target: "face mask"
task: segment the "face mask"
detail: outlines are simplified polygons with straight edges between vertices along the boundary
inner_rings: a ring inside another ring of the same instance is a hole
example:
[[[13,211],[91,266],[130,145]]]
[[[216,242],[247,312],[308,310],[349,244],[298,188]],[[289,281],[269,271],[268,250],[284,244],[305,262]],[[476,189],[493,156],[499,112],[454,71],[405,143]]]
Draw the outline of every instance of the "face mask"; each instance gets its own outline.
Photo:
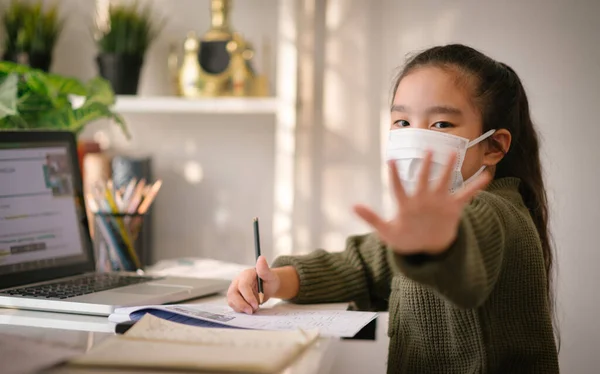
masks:
[[[451,179],[450,193],[454,193],[482,173],[486,166],[483,166],[471,177],[464,181],[461,171],[467,149],[481,142],[493,134],[496,130],[491,130],[472,141],[466,138],[431,130],[411,128],[390,130],[387,154],[388,160],[395,160],[401,182],[407,193],[412,194],[416,188],[426,151],[431,150],[433,154],[429,178],[430,184],[438,185],[452,151],[457,154],[457,159]]]

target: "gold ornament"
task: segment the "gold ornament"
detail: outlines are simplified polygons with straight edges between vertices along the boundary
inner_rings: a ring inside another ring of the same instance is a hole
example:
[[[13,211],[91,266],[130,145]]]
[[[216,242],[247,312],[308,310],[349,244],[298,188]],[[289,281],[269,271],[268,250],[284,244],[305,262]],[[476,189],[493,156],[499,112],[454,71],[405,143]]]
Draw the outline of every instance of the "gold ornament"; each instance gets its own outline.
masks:
[[[210,6],[211,12],[211,28],[198,39],[194,33],[190,32],[184,43],[184,54],[182,66],[179,70],[178,87],[179,94],[188,97],[247,96],[268,96],[268,82],[265,74],[257,76],[252,67],[254,51],[250,43],[239,33],[232,31],[229,22],[229,16],[231,8],[231,0],[211,0]],[[176,58],[170,55],[169,60],[169,67],[171,71],[175,70],[172,65],[177,65]],[[264,56],[265,61],[269,56]]]

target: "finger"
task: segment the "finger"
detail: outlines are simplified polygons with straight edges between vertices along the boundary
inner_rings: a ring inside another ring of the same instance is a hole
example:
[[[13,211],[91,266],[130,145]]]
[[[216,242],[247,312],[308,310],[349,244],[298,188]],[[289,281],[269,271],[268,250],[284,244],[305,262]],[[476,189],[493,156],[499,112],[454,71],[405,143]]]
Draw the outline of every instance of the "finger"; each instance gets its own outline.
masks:
[[[238,278],[235,278],[231,283],[228,289],[227,293],[229,296],[229,293],[235,291],[233,290],[237,290],[238,282]]]
[[[389,169],[389,177],[391,182],[394,195],[396,199],[399,204],[403,203],[407,199],[406,193],[399,178],[396,164],[394,160],[390,160],[388,163]]]
[[[260,256],[257,260],[256,265],[256,272],[259,277],[264,281],[266,282],[274,280],[275,276],[273,272],[270,268],[264,256]]]
[[[231,292],[227,294],[228,305],[236,312],[241,313],[252,314],[253,310],[251,306],[247,303],[240,293],[236,290]]]
[[[427,191],[429,187],[429,177],[432,163],[433,153],[429,150],[425,152],[425,156],[423,160],[422,168],[421,168],[418,180],[417,187],[415,193],[421,193]]]
[[[380,237],[385,241],[388,236],[388,223],[381,218],[375,213],[370,209],[362,205],[354,206],[355,213],[377,231]]]
[[[250,314],[252,313],[252,308],[244,299],[241,295],[238,290],[238,281],[237,279],[232,282],[227,292],[227,298],[228,304],[234,311],[239,312],[244,312]]]
[[[452,178],[456,163],[457,157],[457,152],[451,152],[453,153],[449,156],[448,163],[444,169],[442,176],[438,185],[436,189],[439,192],[447,192],[450,188],[452,182]]]
[[[245,280],[240,282],[238,286],[238,290],[247,303],[251,306],[254,311],[258,308],[258,298],[257,291],[255,286],[257,281]]]
[[[464,188],[457,192],[455,196],[456,200],[463,204],[469,203],[474,196],[481,190],[485,188],[490,182],[492,180],[492,176],[488,173],[484,172],[474,180],[465,186]]]

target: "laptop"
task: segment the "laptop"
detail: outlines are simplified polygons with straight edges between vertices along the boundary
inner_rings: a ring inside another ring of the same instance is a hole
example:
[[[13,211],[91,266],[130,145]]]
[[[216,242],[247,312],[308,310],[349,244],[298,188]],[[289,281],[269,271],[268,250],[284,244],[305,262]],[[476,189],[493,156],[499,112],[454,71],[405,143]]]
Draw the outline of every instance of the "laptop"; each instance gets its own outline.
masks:
[[[125,272],[96,272],[94,251],[89,232],[83,194],[83,190],[75,137],[71,132],[55,131],[0,131],[0,307],[107,316],[117,307],[172,303],[218,293],[227,289],[229,282],[225,280],[151,276]],[[51,178],[49,170],[55,170],[56,163],[61,166],[60,186],[56,186],[56,178]]]

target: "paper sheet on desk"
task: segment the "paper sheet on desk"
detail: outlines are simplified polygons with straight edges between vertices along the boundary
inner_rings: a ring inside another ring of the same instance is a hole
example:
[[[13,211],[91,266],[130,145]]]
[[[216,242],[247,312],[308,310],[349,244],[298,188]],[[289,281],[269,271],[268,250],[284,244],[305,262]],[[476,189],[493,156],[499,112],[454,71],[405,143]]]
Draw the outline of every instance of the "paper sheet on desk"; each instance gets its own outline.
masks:
[[[185,324],[207,327],[226,327],[263,330],[291,330],[298,329],[307,330],[318,329],[322,336],[339,337],[352,337],[377,316],[378,313],[331,310],[312,310],[304,306],[296,308],[291,304],[276,305],[270,308],[261,309],[253,315],[248,315],[234,312],[230,307],[212,304],[187,304],[185,305],[158,305],[122,308],[117,309],[109,318],[112,322],[120,322],[140,319],[144,314],[149,313],[168,320]]]
[[[1,372],[4,374],[18,374],[33,373],[65,361],[70,358],[80,353],[74,349],[55,344],[10,334],[0,334],[0,352]]]

